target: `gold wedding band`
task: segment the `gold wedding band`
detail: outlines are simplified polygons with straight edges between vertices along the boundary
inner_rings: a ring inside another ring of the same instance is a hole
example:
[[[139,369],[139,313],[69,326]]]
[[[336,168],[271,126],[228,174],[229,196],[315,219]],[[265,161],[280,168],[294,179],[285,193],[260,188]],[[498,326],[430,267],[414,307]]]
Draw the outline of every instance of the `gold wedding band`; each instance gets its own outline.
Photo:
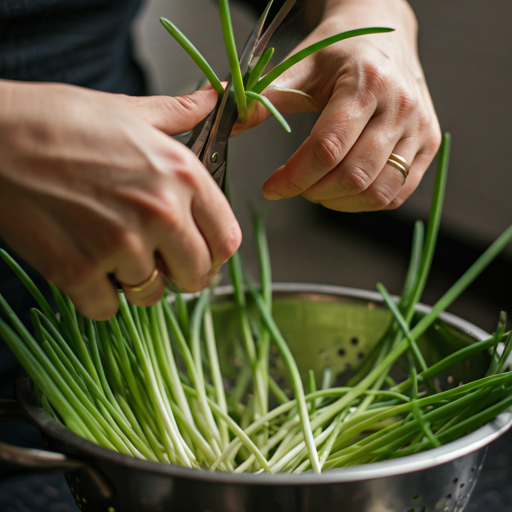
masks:
[[[386,163],[397,169],[402,174],[403,178],[403,184],[404,184],[409,174],[410,170],[410,166],[406,160],[402,157],[396,154],[392,153],[388,159]]]
[[[129,291],[134,293],[138,293],[143,291],[149,287],[157,278],[159,274],[160,273],[158,268],[155,268],[150,277],[143,282],[137,285],[131,286],[123,284],[122,285],[122,286],[125,291]]]

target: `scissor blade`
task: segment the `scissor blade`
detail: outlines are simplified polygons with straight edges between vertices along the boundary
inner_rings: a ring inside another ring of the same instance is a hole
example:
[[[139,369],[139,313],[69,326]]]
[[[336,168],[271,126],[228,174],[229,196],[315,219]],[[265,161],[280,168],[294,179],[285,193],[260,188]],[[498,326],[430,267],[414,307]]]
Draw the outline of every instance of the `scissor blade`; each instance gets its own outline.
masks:
[[[240,65],[242,76],[246,76],[245,75],[251,66],[252,60],[253,62],[254,51],[257,46],[270,9],[274,0],[271,0],[264,12],[256,24],[247,41],[244,47],[240,60]]]
[[[257,58],[261,56],[265,50],[271,38],[282,23],[291,10],[295,4],[297,0],[287,0],[283,5],[271,24],[258,42],[253,52],[253,59]]]
[[[190,148],[198,158],[201,158],[203,149],[210,134],[213,123],[217,114],[218,108],[216,107],[210,114],[194,127],[187,142],[186,141],[186,146]]]

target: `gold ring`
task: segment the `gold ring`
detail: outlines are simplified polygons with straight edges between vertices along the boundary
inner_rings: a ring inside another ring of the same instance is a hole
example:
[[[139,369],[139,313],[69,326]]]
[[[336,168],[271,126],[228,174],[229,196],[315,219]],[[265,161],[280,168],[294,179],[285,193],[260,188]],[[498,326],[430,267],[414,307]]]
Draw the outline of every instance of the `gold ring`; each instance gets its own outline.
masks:
[[[132,286],[123,284],[121,283],[124,290],[132,292],[137,293],[141,292],[148,288],[157,278],[160,272],[158,268],[155,268],[150,277],[143,282],[137,285]]]
[[[386,163],[399,170],[403,177],[403,184],[404,184],[409,174],[410,170],[410,166],[406,160],[402,157],[396,154],[392,153],[388,159]]]

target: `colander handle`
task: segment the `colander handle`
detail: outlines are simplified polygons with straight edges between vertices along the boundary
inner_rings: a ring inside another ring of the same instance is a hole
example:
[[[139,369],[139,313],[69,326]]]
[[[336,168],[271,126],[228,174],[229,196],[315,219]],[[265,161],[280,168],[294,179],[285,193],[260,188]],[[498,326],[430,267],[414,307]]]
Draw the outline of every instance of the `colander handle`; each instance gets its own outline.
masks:
[[[20,447],[5,443],[0,442],[0,461],[15,466],[42,471],[59,472],[71,472],[79,470],[86,472],[94,483],[102,497],[109,500],[113,495],[112,488],[95,468],[84,462],[69,457],[61,453],[30,448]],[[15,399],[10,399],[0,398],[0,421],[22,421],[28,423],[32,423],[24,413],[18,403]]]

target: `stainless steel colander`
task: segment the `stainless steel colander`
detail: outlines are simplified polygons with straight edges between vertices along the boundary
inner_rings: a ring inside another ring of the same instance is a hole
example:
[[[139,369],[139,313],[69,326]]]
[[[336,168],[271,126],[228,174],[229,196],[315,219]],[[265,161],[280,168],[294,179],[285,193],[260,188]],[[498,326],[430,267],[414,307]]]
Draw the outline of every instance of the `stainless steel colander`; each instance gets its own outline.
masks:
[[[487,445],[512,426],[512,413],[507,412],[473,433],[447,445],[411,456],[384,462],[327,471],[322,474],[276,475],[231,474],[196,470],[140,460],[105,449],[84,440],[56,422],[40,407],[34,398],[30,379],[24,375],[16,383],[17,402],[4,402],[0,417],[23,417],[40,428],[52,453],[0,445],[0,459],[37,468],[64,471],[71,490],[82,510],[93,512],[407,512],[462,512],[467,505],[482,467]],[[274,289],[274,315],[291,348],[304,375],[311,367],[320,374],[328,366],[340,380],[361,360],[385,330],[390,318],[376,293],[340,287],[302,284],[275,284]],[[428,364],[473,341],[485,338],[487,334],[471,324],[452,315],[443,314],[439,322],[458,335],[448,343],[433,326],[418,342]],[[232,288],[224,287],[216,290],[215,316],[219,353],[224,374],[229,377],[238,371],[234,350],[238,324],[231,299]],[[486,355],[479,355],[439,377],[440,387],[446,387],[484,376],[489,360]],[[285,380],[284,371],[276,358],[275,374]],[[420,305],[418,315],[429,309]]]

